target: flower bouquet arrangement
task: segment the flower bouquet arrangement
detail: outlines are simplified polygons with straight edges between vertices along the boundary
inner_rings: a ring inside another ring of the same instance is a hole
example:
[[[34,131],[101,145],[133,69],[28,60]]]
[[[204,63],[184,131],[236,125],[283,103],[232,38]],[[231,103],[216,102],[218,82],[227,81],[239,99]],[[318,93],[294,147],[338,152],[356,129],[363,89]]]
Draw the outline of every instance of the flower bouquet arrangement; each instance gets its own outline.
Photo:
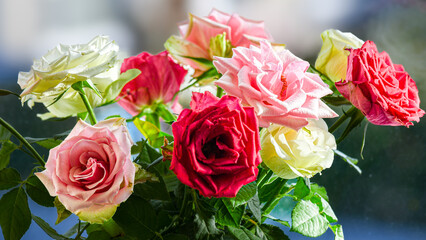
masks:
[[[284,232],[291,231],[311,237],[321,236],[330,227],[337,239],[343,239],[343,229],[331,207],[324,187],[309,180],[331,166],[336,155],[360,172],[357,161],[338,150],[338,144],[365,119],[372,124],[408,127],[423,116],[416,84],[402,66],[393,63],[386,52],[379,52],[372,41],[363,41],[352,34],[329,29],[321,34],[323,44],[314,65],[297,57],[282,44],[276,43],[261,22],[213,10],[207,17],[189,16],[189,20],[179,25],[180,36],[171,36],[165,43],[166,50],[155,55],[145,52],[122,60],[118,58],[119,46],[106,36],[98,36],[86,44],[59,45],[34,62],[29,72],[19,72],[18,83],[23,90],[21,94],[1,89],[1,95],[14,94],[30,107],[37,103],[45,104],[47,113],[37,115],[42,119],[75,117],[77,123],[70,131],[45,138],[25,137],[0,117],[0,190],[6,190],[0,201],[0,223],[5,240],[20,239],[33,221],[54,239],[289,239]],[[27,197],[44,207],[56,207],[58,215],[56,225],[73,213],[80,219],[67,233],[59,233],[39,216],[31,214]],[[8,167],[11,152],[20,149],[38,161],[30,176],[23,179],[16,169]],[[117,103],[133,116],[127,120],[113,112],[105,119],[97,119],[95,111],[103,111],[101,106]],[[283,219],[270,213],[283,198],[289,198],[295,204],[279,206],[292,208],[291,219]],[[132,139],[128,127],[133,123],[144,138]],[[42,157],[34,148],[34,143],[50,150],[47,158]],[[179,101],[180,94],[189,91],[192,97],[189,104]],[[330,104],[345,109],[340,117],[331,109]],[[329,128],[323,118],[337,118]],[[340,127],[345,128],[340,136],[332,135]],[[192,91],[194,86],[208,91]]]

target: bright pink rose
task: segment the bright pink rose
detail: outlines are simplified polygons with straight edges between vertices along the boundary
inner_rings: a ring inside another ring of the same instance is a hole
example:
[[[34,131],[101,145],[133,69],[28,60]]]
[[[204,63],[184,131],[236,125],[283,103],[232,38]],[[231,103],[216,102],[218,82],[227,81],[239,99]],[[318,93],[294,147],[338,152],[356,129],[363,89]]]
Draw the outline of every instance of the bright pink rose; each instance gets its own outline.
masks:
[[[215,58],[214,64],[219,72],[224,75],[215,83],[222,88],[230,95],[238,97],[242,99],[242,104],[254,107],[261,127],[268,127],[270,123],[274,123],[290,127],[297,130],[308,124],[308,118],[314,119],[335,117],[338,115],[319,99],[333,92],[328,87],[318,75],[306,72],[309,67],[309,63],[298,58],[289,51],[285,49],[275,51],[267,41],[260,41],[260,47],[252,46],[249,48],[240,47],[233,49],[233,58]]]
[[[393,64],[389,56],[386,52],[379,53],[373,41],[366,41],[360,49],[349,49],[348,67],[345,81],[336,82],[336,86],[340,93],[352,103],[356,108],[360,109],[370,122],[377,125],[383,125],[398,126],[403,125],[407,127],[414,124],[410,121],[418,121],[426,112],[419,108],[420,100],[418,96],[418,91],[415,82],[404,69],[402,65]]]
[[[46,170],[36,174],[48,190],[51,196],[57,196],[66,209],[76,214],[82,220],[94,223],[101,223],[111,218],[114,214],[118,205],[129,197],[133,190],[135,171],[135,167],[131,160],[131,151],[132,141],[125,124],[125,119],[119,118],[113,118],[98,123],[92,126],[80,120],[67,137],[60,145],[50,150],[49,156],[46,165]]]
[[[252,107],[242,107],[238,98],[230,96],[225,96],[220,99],[214,96],[210,92],[200,93],[194,92],[190,103],[191,109],[184,109],[176,122],[172,125],[174,140],[173,156],[170,168],[181,182],[193,188],[198,189],[204,197],[234,197],[242,186],[256,180],[258,171],[257,167],[261,161],[259,153],[260,149],[258,127],[256,116]]]
[[[126,84],[117,98],[119,101],[118,103],[128,112],[134,116],[140,113],[141,109],[145,106],[157,103],[168,103],[172,101],[174,96],[179,90],[182,83],[187,72],[184,68],[177,63],[169,56],[167,51],[164,51],[156,55],[151,55],[150,53],[144,52],[132,57],[125,59],[121,67],[121,72],[124,72],[130,69],[137,69],[141,70],[141,74],[137,77]],[[173,110],[178,113],[181,108],[176,97],[172,107]]]
[[[179,25],[179,31],[182,39],[180,41],[176,40],[170,45],[166,44],[166,47],[173,55],[177,59],[181,62],[188,65],[197,70],[207,70],[206,67],[191,59],[187,58],[182,58],[182,56],[187,56],[197,58],[202,58],[212,60],[211,54],[209,52],[210,44],[210,40],[217,35],[225,33],[227,40],[229,40],[233,47],[243,46],[248,48],[253,42],[257,44],[259,40],[264,39],[271,41],[273,41],[272,37],[265,29],[263,21],[255,21],[243,18],[234,13],[232,15],[213,9],[207,17],[200,17],[190,14],[189,20]]]

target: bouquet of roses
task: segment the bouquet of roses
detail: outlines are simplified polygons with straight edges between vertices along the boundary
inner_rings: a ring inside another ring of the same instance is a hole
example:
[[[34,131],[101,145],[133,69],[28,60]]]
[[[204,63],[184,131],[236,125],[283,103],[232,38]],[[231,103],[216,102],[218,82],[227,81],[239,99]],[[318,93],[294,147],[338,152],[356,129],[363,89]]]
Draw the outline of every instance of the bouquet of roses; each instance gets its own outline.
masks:
[[[416,84],[401,65],[394,64],[386,52],[379,52],[372,41],[362,41],[352,34],[329,29],[322,34],[323,44],[314,66],[292,54],[284,45],[275,43],[261,21],[254,21],[214,10],[206,17],[189,16],[188,21],[179,25],[180,36],[171,36],[164,45],[167,50],[155,55],[145,52],[122,61],[118,59],[118,45],[107,37],[98,36],[85,45],[59,45],[34,62],[30,72],[19,72],[18,83],[24,91],[20,95],[1,89],[1,95],[14,94],[30,107],[36,102],[43,103],[49,112],[39,115],[40,119],[76,117],[76,126],[68,132],[45,138],[24,137],[0,117],[0,190],[10,189],[0,199],[0,223],[5,240],[20,239],[33,221],[54,239],[288,239],[284,232],[289,230],[311,237],[321,236],[330,227],[337,239],[343,239],[343,230],[329,203],[325,188],[309,181],[313,176],[331,166],[336,154],[360,172],[355,160],[339,151],[336,146],[365,119],[376,125],[403,126],[408,127],[423,116]],[[78,215],[79,222],[66,233],[60,234],[40,217],[31,214],[27,196],[40,205],[57,208],[57,224],[72,214]],[[37,160],[38,166],[24,180],[15,169],[8,167],[11,153],[18,148]],[[104,120],[97,119],[94,109],[116,102],[134,117],[127,119],[113,113]],[[294,201],[290,222],[270,214],[283,197]],[[179,101],[180,94],[194,88],[211,90],[193,92],[189,108],[183,108]],[[323,119],[339,117],[328,105],[340,106],[346,109],[329,129]],[[132,140],[126,124],[134,124],[144,137]],[[47,159],[41,157],[31,144],[50,149]],[[332,133],[347,122],[346,127],[336,141]]]

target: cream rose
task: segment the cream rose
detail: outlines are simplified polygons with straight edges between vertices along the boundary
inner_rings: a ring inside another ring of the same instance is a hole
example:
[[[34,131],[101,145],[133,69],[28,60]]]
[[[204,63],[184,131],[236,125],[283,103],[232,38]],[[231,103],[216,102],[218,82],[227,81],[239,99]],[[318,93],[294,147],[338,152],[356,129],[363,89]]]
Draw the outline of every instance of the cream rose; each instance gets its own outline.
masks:
[[[330,29],[323,32],[321,36],[323,43],[319,54],[317,59],[315,63],[315,68],[319,71],[327,76],[334,82],[340,81],[345,79],[346,75],[349,52],[347,49],[354,49],[359,48],[365,43],[350,32],[343,32],[334,29]]]
[[[309,124],[303,128],[297,131],[288,127],[281,126],[273,124],[269,127],[262,130],[260,134],[261,140],[261,149],[260,153],[263,161],[275,174],[282,178],[291,179],[298,177],[311,177],[332,165],[334,154],[334,149],[336,149],[336,144],[334,136],[328,132],[328,128],[323,119],[317,120],[309,120]]]
[[[87,44],[67,45],[59,45],[50,51],[40,59],[35,60],[29,72],[20,72],[18,78],[18,83],[23,90],[21,94],[21,99],[23,103],[27,101],[31,108],[35,102],[43,103],[47,108],[51,117],[65,117],[86,111],[85,106],[78,93],[70,87],[73,84],[79,81],[89,81],[95,85],[101,93],[105,91],[108,85],[118,78],[120,73],[120,63],[117,58],[119,48],[117,44],[105,36],[97,36]],[[90,103],[94,107],[102,104],[102,99],[91,90],[87,90],[86,93]],[[66,92],[55,104],[51,105],[61,93]]]

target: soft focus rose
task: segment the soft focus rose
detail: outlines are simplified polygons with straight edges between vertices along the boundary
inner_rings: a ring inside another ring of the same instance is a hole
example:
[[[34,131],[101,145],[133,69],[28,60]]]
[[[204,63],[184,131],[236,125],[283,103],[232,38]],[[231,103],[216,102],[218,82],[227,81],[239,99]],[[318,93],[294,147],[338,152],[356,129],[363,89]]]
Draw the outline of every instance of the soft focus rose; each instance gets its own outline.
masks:
[[[252,46],[249,48],[240,47],[233,49],[234,54],[232,58],[221,58],[217,57],[214,63],[218,71],[224,75],[215,83],[225,90],[228,94],[241,98],[243,105],[253,106],[259,119],[259,125],[262,127],[268,127],[270,122],[298,129],[308,124],[307,118],[319,119],[317,118],[337,117],[336,113],[320,100],[321,97],[333,93],[318,75],[306,72],[310,64],[294,56],[289,50],[282,49],[275,51],[269,43],[265,41],[260,41],[260,47]]]
[[[183,63],[190,66],[196,70],[195,75],[198,75],[207,69],[206,66],[192,59],[182,57],[187,56],[194,58],[202,58],[212,60],[212,55],[217,56],[217,52],[230,53],[229,49],[222,51],[217,51],[217,42],[216,36],[224,34],[229,43],[224,42],[221,48],[229,44],[233,47],[243,46],[248,47],[252,42],[256,43],[261,39],[273,40],[270,34],[265,30],[263,21],[255,21],[243,18],[234,13],[232,15],[213,9],[207,17],[198,17],[190,14],[189,21],[183,23],[179,25],[179,29],[181,37],[179,38],[172,36],[165,45],[167,50],[172,54],[174,58]],[[230,57],[221,55],[219,57]]]
[[[77,92],[71,88],[71,85],[79,81],[89,80],[97,87],[100,92],[104,92],[108,85],[118,78],[119,74],[119,61],[117,61],[118,45],[105,36],[97,36],[87,44],[69,45],[59,45],[50,51],[40,59],[35,60],[29,72],[19,72],[18,83],[23,90],[21,94],[22,102],[28,101],[28,105],[32,107],[36,101],[42,103],[47,107],[51,117],[65,117],[87,111],[83,102]],[[94,107],[102,104],[102,99],[89,89],[85,91],[90,103]],[[67,90],[65,94],[54,104],[50,106],[63,91]]]
[[[364,42],[351,33],[347,32],[343,32],[334,29],[330,29],[323,32],[321,36],[323,43],[319,54],[317,59],[315,63],[315,68],[323,74],[330,78],[334,82],[344,80],[346,76],[348,58],[350,51],[349,53],[348,49],[353,49],[360,48]]]
[[[180,87],[183,82],[187,72],[184,68],[177,63],[169,56],[167,51],[164,51],[156,55],[151,55],[150,53],[144,52],[132,57],[125,59],[121,66],[121,72],[126,72],[127,70],[135,68],[141,70],[141,74],[137,77],[126,84],[117,98],[119,101],[118,103],[128,112],[134,116],[140,113],[143,107],[157,103],[164,103],[166,104],[172,101],[175,94],[179,91]],[[173,108],[173,110],[178,113],[181,109],[176,96]]]
[[[257,166],[262,162],[259,153],[260,147],[257,120],[253,108],[249,107],[242,107],[238,98],[230,96],[225,96],[220,99],[214,96],[210,92],[198,93],[194,92],[191,104],[191,109],[184,109],[176,122],[172,125],[174,140],[174,148],[172,161],[170,167],[182,183],[199,190],[204,197],[234,197],[242,186],[255,180],[258,172]]]
[[[334,136],[328,132],[328,128],[323,119],[317,120],[310,120],[307,126],[297,131],[293,129],[273,124],[268,128],[262,129],[260,138],[262,150],[260,152],[263,162],[278,176],[282,178],[289,179],[300,177],[311,177],[332,165],[334,154],[334,149],[336,149],[336,144]]]
[[[402,65],[393,64],[389,56],[386,52],[379,53],[375,44],[371,41],[366,41],[360,49],[352,49],[348,59],[348,67],[346,80],[340,82],[336,82],[336,86],[340,93],[352,103],[356,108],[360,109],[370,122],[377,125],[404,126],[408,126],[413,125],[412,120],[418,122],[425,112],[419,108],[420,102],[418,95],[418,90],[414,81],[404,69]]]
[[[114,214],[118,205],[129,197],[133,190],[135,171],[135,167],[131,160],[131,151],[132,141],[125,125],[125,119],[119,118],[113,118],[91,126],[80,120],[65,140],[58,146],[50,150],[49,157],[44,171],[36,174],[46,187],[51,196],[57,196],[66,209],[77,215],[82,220],[94,223],[101,223],[111,218]]]

